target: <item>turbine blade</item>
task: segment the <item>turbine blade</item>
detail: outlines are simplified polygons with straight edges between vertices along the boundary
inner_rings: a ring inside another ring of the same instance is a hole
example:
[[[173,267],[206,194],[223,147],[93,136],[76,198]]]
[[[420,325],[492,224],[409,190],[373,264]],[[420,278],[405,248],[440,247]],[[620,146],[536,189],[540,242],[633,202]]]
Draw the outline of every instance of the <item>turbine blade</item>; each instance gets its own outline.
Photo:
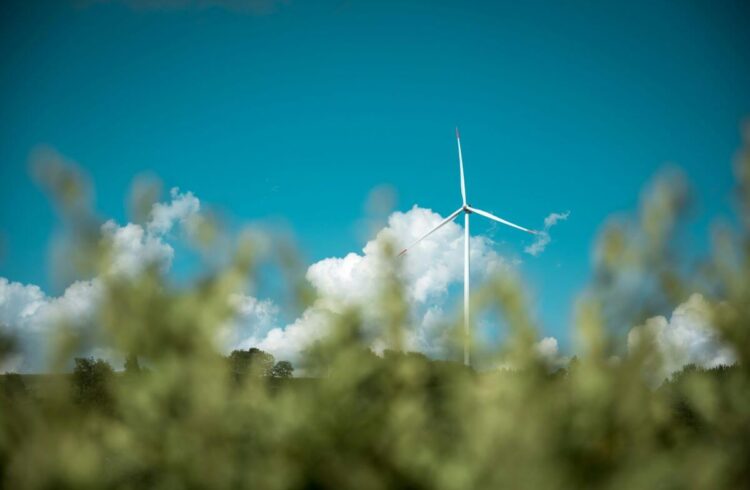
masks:
[[[451,221],[463,211],[463,207],[457,210],[450,215],[435,227],[404,249],[397,255],[399,256],[404,255],[408,250],[412,248],[433,233]]]
[[[498,217],[488,212],[478,209],[472,207],[468,207],[469,211],[473,212],[490,219],[514,228],[533,234],[538,234],[538,231],[528,229],[520,226]]]
[[[460,140],[460,136],[458,128],[456,126],[456,134],[458,150],[459,161],[460,167],[460,177],[461,191],[463,203],[465,206],[467,203],[467,199],[465,185],[464,169],[462,157],[461,145]]]

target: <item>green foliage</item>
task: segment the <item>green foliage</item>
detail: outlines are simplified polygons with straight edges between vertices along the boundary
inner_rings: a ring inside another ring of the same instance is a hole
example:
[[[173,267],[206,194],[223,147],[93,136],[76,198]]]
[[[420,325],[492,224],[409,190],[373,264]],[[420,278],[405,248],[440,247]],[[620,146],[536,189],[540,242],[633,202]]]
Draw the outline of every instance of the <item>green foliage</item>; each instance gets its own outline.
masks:
[[[750,154],[745,149],[737,159],[739,230],[716,228],[714,253],[696,266],[682,261],[674,237],[690,200],[686,180],[673,173],[660,177],[645,195],[636,218],[607,223],[595,251],[594,283],[580,296],[573,327],[578,337],[577,358],[557,372],[534,348],[537,334],[520,279],[505,276],[486,283],[474,298],[476,308],[500,312],[510,330],[502,351],[484,354],[506,368],[479,373],[454,363],[402,352],[403,333],[409,318],[397,261],[389,244],[384,244],[383,286],[378,305],[383,313],[381,331],[390,344],[382,357],[367,349],[367,331],[358,312],[342,308],[330,316],[329,332],[310,348],[302,365],[311,378],[272,379],[292,368],[257,349],[233,352],[228,359],[220,351],[220,333],[235,313],[228,298],[254,281],[259,247],[250,235],[241,236],[224,266],[213,266],[195,284],[176,288],[153,267],[134,279],[102,275],[105,288],[95,327],[113,352],[136,357],[149,370],[138,376],[118,376],[104,362],[78,358],[71,393],[64,377],[45,385],[45,394],[19,403],[0,398],[0,478],[5,488],[160,488],[270,489],[335,488],[378,489],[403,488],[596,488],[617,489],[650,488],[737,489],[750,486],[750,272]],[[652,379],[661,361],[647,332],[628,352],[622,332],[655,312],[664,314],[698,290],[711,304],[711,320],[739,361],[733,368],[710,371],[688,368],[660,386]],[[76,174],[56,169],[46,181],[58,194],[65,216],[94,216],[82,204],[85,186],[74,181]],[[91,236],[88,219],[70,219],[71,226],[86,226],[85,232],[73,233],[100,272],[106,269],[108,246]],[[70,326],[62,325],[52,365],[61,368],[83,340]],[[308,301],[309,289],[300,286],[298,270],[287,270],[291,289]],[[296,264],[285,245],[279,264]],[[624,289],[636,277],[644,286]]]
[[[141,373],[141,368],[137,356],[131,354],[127,358],[124,365],[124,369],[125,373],[131,375]]]
[[[10,356],[14,353],[16,347],[15,343],[13,339],[10,335],[6,333],[9,329],[0,322],[0,359],[4,359]]]
[[[289,378],[293,377],[293,373],[294,369],[292,365],[289,361],[280,361],[275,364],[271,370],[270,375],[275,378]]]
[[[238,378],[245,376],[272,376],[275,361],[274,356],[254,347],[247,350],[233,350],[229,356],[230,368],[234,376]]]
[[[100,359],[86,358],[76,358],[74,371],[72,376],[73,398],[76,403],[88,407],[103,409],[109,409],[112,404],[112,395],[110,391],[114,372],[109,363]]]
[[[11,399],[26,396],[28,391],[21,375],[17,373],[8,373],[2,376],[2,391],[6,399]]]

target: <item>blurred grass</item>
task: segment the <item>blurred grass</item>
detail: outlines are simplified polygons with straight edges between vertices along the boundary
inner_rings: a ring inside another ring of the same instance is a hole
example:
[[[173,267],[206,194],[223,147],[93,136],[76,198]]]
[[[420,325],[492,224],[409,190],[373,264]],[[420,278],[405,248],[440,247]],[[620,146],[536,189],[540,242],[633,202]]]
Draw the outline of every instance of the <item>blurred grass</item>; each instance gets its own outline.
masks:
[[[107,377],[105,402],[83,403],[74,396],[74,378],[61,372],[83,340],[64,324],[51,364],[58,374],[16,377],[5,375],[0,393],[0,480],[4,488],[158,488],[367,489],[412,488],[466,489],[471,488],[655,488],[734,489],[750,487],[750,150],[747,145],[736,157],[738,228],[716,227],[715,253],[696,265],[683,263],[674,237],[691,199],[687,179],[675,170],[659,175],[645,193],[635,218],[607,222],[595,250],[595,273],[591,285],[579,298],[574,326],[578,338],[577,357],[565,369],[555,370],[534,349],[537,334],[519,278],[499,277],[486,283],[473,299],[476,308],[500,311],[510,329],[509,339],[494,359],[511,369],[477,373],[456,363],[430,360],[418,354],[400,352],[409,315],[392,246],[383,243],[386,260],[378,303],[384,335],[390,347],[381,358],[368,350],[361,315],[352,309],[331,317],[330,334],[310,348],[305,362],[314,379],[282,379],[231,375],[231,366],[220,353],[216,333],[234,314],[227,297],[250,284],[260,260],[257,241],[246,235],[238,239],[225,266],[211,269],[192,285],[175,287],[155,267],[128,278],[102,274],[106,291],[95,322],[101,338],[125,357],[134,356],[148,369]],[[724,342],[733,348],[738,362],[734,367],[706,370],[690,367],[660,386],[652,379],[661,361],[647,330],[628,353],[623,334],[652,314],[669,311],[693,292],[702,292],[711,305],[711,317]],[[59,204],[87,270],[106,271],[109,250],[91,225],[95,215],[85,204],[86,188],[80,176],[55,160],[51,168],[37,168]],[[301,305],[312,301],[293,248],[283,242],[272,246]],[[144,214],[140,199],[153,203],[157,189],[152,183],[132,200],[135,214]],[[205,222],[206,238],[221,232]],[[7,340],[0,356],[12,352],[13,343]]]

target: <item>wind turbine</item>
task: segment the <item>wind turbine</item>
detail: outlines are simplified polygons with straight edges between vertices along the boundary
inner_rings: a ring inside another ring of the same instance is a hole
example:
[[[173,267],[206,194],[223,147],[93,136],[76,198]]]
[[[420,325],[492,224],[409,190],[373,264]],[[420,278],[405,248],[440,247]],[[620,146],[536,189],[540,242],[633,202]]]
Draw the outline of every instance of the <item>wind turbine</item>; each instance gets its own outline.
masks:
[[[464,213],[464,220],[465,224],[464,229],[464,364],[468,366],[470,362],[469,342],[470,322],[469,300],[470,296],[470,277],[469,273],[470,261],[469,234],[470,226],[469,228],[470,215],[475,213],[489,219],[525,232],[536,235],[539,232],[528,229],[505,220],[490,213],[470,206],[467,201],[460,137],[458,129],[456,127],[456,134],[460,171],[460,180],[462,200],[462,206],[429,231],[399,253],[399,256],[403,255],[423,240],[448,223],[454,220],[459,214]]]

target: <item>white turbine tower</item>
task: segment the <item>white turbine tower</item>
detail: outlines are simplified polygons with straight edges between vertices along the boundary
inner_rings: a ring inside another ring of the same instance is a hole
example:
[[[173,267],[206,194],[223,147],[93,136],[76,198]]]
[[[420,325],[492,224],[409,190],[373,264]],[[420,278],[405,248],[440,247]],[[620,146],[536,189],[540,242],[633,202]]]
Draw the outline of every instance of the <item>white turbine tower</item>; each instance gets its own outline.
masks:
[[[448,223],[454,220],[459,214],[464,213],[464,219],[465,223],[464,230],[464,362],[467,367],[470,363],[469,343],[470,333],[470,326],[469,297],[470,291],[469,270],[470,266],[469,227],[470,215],[474,213],[503,224],[531,234],[536,234],[539,232],[519,226],[485,211],[470,206],[467,201],[460,137],[457,127],[456,132],[460,171],[460,178],[462,201],[462,206],[437,225],[399,253],[399,257],[404,254],[427,237]]]

